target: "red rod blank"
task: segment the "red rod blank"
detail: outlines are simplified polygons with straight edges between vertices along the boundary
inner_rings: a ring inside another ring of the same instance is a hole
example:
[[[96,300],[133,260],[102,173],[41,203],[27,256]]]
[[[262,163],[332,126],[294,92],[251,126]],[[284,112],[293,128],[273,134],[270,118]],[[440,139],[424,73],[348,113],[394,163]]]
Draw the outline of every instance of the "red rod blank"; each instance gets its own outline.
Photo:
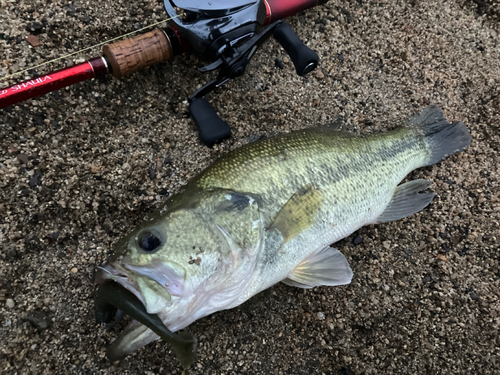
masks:
[[[265,25],[269,24],[277,20],[283,19],[315,6],[326,1],[310,0],[263,0],[266,6],[266,10],[267,14],[266,16]]]
[[[107,65],[103,58],[98,57],[77,65],[70,67],[36,78],[5,88],[0,88],[0,109],[34,97],[40,96],[45,94],[76,83],[101,76],[108,72]]]

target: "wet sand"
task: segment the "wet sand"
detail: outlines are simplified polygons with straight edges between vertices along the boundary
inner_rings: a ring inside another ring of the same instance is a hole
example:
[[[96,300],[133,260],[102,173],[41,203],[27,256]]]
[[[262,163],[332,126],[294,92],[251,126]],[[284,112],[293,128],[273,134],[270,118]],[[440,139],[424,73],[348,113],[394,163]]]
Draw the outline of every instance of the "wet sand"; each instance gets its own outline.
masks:
[[[296,75],[293,65],[277,42],[271,39],[255,56],[244,75],[208,96],[212,104],[233,129],[233,137],[210,149],[200,143],[188,113],[187,96],[213,77],[199,72],[204,63],[192,55],[184,55],[121,80],[109,79],[86,82],[0,111],[0,371],[6,374],[182,374],[169,346],[159,341],[114,364],[105,358],[105,347],[120,334],[121,326],[108,332],[95,322],[93,310],[93,271],[111,252],[115,242],[191,178],[225,153],[258,138],[332,122],[341,130],[367,134],[394,128],[404,119],[432,103],[440,106],[450,121],[465,121],[473,136],[471,147],[435,165],[415,171],[408,177],[431,179],[437,196],[425,211],[396,222],[366,227],[334,245],[348,258],[355,275],[351,285],[303,290],[278,284],[266,300],[203,318],[188,327],[199,339],[199,359],[185,374],[499,374],[500,278],[499,258],[500,218],[499,168],[500,135],[500,8],[494,1],[332,1],[289,19],[297,34],[321,56],[319,69],[303,78]],[[0,0],[0,77],[13,72],[117,36],[166,17],[161,2],[60,2]],[[101,53],[97,49],[35,71],[40,74]],[[32,48],[23,37],[35,33],[42,45]],[[282,59],[283,69],[276,68],[274,59]]]

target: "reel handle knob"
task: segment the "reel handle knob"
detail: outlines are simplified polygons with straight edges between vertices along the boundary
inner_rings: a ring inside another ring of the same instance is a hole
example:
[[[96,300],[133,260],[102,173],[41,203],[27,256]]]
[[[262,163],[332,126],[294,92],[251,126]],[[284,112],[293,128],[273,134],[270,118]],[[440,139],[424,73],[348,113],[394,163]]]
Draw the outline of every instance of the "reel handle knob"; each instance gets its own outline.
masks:
[[[200,140],[209,147],[211,147],[216,143],[231,136],[231,130],[228,124],[218,116],[215,110],[206,99],[199,97],[200,98],[195,98],[190,102],[189,109],[191,115],[199,131]]]
[[[317,67],[319,58],[316,52],[315,52],[304,44],[297,36],[288,23],[283,22],[276,26],[273,34],[275,38],[282,46],[290,57],[296,69],[297,74],[301,76],[305,75],[313,70]]]

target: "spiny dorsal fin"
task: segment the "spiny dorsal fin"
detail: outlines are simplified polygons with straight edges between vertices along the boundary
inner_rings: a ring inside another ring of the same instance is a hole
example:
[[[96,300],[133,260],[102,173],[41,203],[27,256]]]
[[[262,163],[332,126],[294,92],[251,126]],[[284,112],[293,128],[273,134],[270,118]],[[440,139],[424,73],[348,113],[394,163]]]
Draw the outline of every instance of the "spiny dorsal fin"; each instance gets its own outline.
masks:
[[[418,180],[410,181],[396,187],[391,200],[383,213],[378,217],[374,223],[380,223],[394,221],[404,218],[420,211],[430,203],[436,194],[431,192],[423,193],[418,193],[429,187],[433,182],[421,179],[420,179]]]
[[[346,259],[342,253],[336,249],[329,246],[326,246],[305,259],[289,274],[287,279],[281,281],[287,285],[305,288],[310,288],[321,285],[334,286],[350,284],[353,274]]]
[[[282,235],[283,237],[283,243],[285,243],[314,224],[319,209],[323,201],[323,194],[311,184],[308,184],[294,194],[279,211],[274,221],[267,231],[271,231],[276,228]]]

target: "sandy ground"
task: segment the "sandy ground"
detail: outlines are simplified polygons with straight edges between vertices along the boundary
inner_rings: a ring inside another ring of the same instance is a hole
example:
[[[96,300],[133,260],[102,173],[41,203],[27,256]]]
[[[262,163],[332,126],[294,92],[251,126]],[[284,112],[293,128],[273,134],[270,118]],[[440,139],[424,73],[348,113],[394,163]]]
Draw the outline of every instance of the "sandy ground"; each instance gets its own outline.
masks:
[[[197,72],[204,64],[193,56],[182,56],[119,81],[112,79],[91,81],[0,111],[0,370],[7,374],[182,374],[167,344],[157,342],[114,364],[105,358],[105,347],[118,336],[121,327],[108,332],[95,323],[93,308],[93,271],[110,254],[113,243],[193,176],[226,152],[261,137],[334,121],[340,129],[364,134],[392,128],[402,119],[433,103],[440,105],[449,119],[465,121],[474,137],[468,150],[409,175],[434,180],[435,201],[421,213],[394,223],[366,227],[335,245],[347,256],[355,275],[351,285],[303,290],[277,284],[268,300],[208,316],[189,327],[199,339],[199,359],[187,374],[472,374],[500,373],[499,149],[500,145],[500,8],[495,1],[450,0],[350,1],[332,0],[289,20],[293,28],[321,57],[320,69],[305,78],[297,77],[282,48],[272,39],[257,54],[245,75],[209,96],[212,103],[233,128],[234,137],[210,150],[199,143],[192,121],[188,118],[186,97],[211,77]],[[130,31],[165,17],[161,2],[151,0],[84,2],[0,0],[0,76],[16,71]],[[42,44],[34,49],[23,38],[33,32]],[[54,69],[77,60],[69,58],[50,67]],[[87,58],[101,54],[96,50],[77,56]],[[284,69],[275,68],[275,59],[285,60]]]

